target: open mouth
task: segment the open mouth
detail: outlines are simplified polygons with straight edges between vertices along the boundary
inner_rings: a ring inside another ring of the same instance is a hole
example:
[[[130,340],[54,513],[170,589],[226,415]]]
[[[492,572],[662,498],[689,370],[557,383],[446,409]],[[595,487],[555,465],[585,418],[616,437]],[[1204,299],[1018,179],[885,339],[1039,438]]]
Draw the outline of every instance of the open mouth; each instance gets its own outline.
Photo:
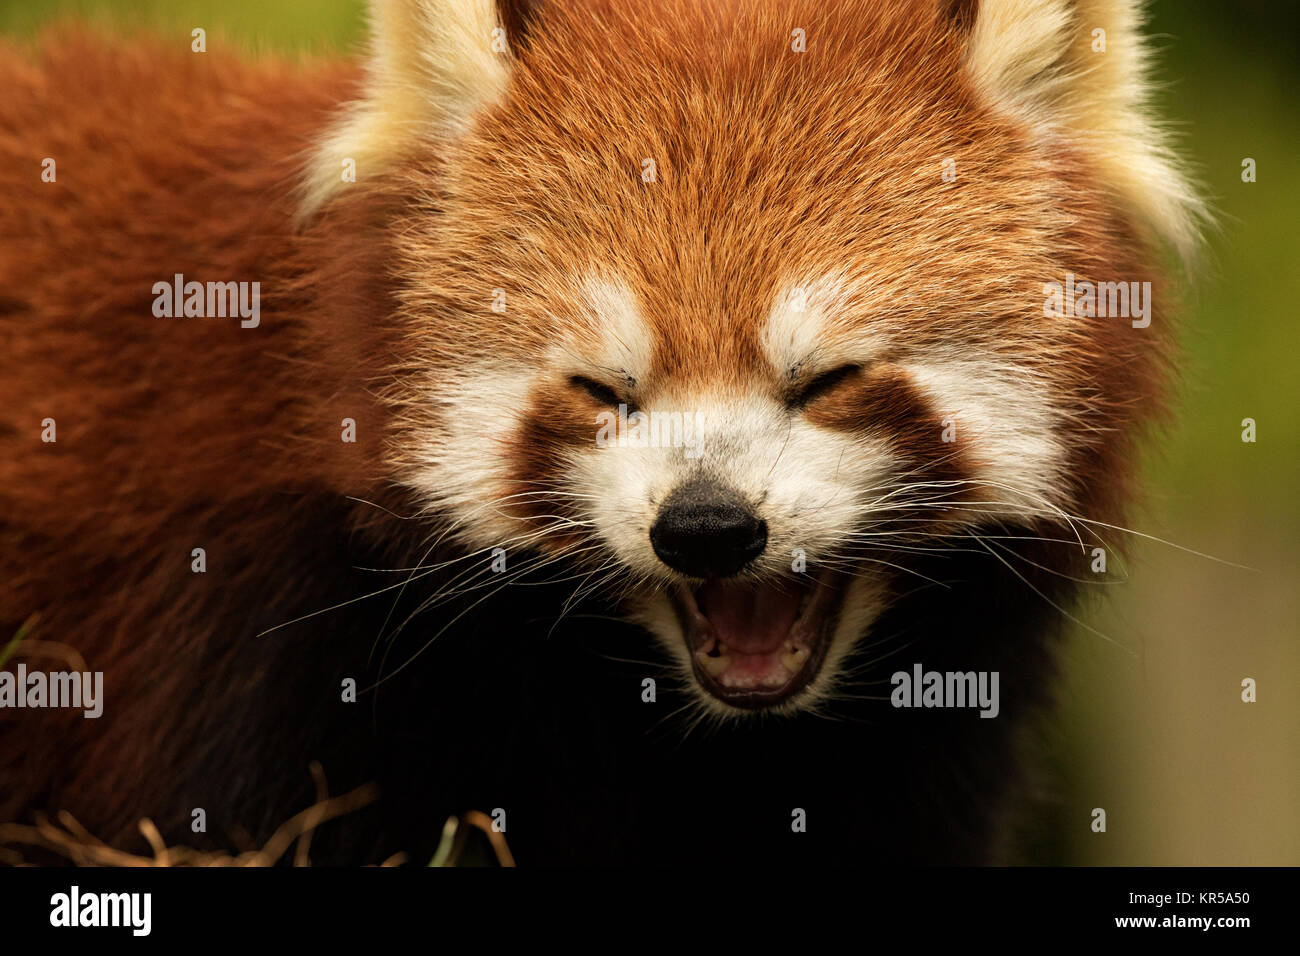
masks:
[[[776,706],[794,697],[816,677],[824,662],[838,616],[842,592],[830,574],[785,579],[758,585],[730,579],[712,579],[697,587],[676,586],[672,596],[684,632],[697,680],[712,696],[735,707],[756,709]]]

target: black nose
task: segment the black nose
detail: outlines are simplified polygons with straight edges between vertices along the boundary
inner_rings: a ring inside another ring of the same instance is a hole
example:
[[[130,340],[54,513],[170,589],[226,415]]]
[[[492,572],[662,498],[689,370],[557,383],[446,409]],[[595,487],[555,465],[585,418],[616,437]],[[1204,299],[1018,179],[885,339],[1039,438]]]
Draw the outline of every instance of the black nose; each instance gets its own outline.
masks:
[[[703,578],[733,576],[764,551],[767,540],[767,524],[750,511],[737,496],[714,484],[696,482],[679,488],[666,500],[650,530],[650,538],[655,553],[668,566],[689,576]]]

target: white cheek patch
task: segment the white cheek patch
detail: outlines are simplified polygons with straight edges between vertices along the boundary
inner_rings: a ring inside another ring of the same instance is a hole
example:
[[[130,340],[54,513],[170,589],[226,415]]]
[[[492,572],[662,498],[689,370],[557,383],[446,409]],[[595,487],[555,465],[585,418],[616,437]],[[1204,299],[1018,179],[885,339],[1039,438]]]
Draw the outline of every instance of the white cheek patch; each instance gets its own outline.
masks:
[[[1003,356],[985,356],[974,351],[967,357],[956,343],[951,350],[935,356],[899,360],[899,364],[950,428],[942,437],[951,438],[977,470],[973,477],[988,485],[979,500],[999,503],[986,506],[990,511],[1030,516],[1048,511],[1062,498],[1064,450],[1058,437],[1062,416],[1051,400],[1053,388],[1043,377]],[[868,363],[875,357],[907,348],[906,340],[894,341],[865,315],[870,303],[907,301],[890,289],[881,276],[855,282],[834,273],[783,288],[772,307],[762,336],[766,357],[781,374],[806,363],[821,371],[844,363]],[[804,463],[814,473],[819,463],[811,455]]]
[[[987,494],[979,500],[999,503],[995,506],[980,506],[1006,514],[1030,515],[1046,512],[1061,498],[1064,454],[1058,435],[1061,417],[1051,401],[1051,384],[1027,369],[993,359],[974,358],[900,364],[933,407],[955,441],[975,467],[974,479],[987,484]]]
[[[456,379],[440,379],[429,387],[431,419],[416,447],[403,450],[412,464],[407,481],[432,508],[448,514],[456,522],[457,534],[473,548],[505,546],[522,532],[518,521],[509,517],[502,504],[510,486],[509,442],[517,432],[535,383],[536,372],[502,367],[460,368]]]
[[[472,547],[508,547],[531,541],[530,529],[521,525],[505,497],[517,488],[509,445],[518,434],[537,388],[557,372],[588,372],[605,382],[622,374],[633,379],[651,360],[652,340],[628,285],[619,279],[593,274],[578,284],[578,306],[584,321],[574,321],[572,336],[558,340],[550,355],[534,365],[489,363],[457,369],[454,378],[441,378],[429,385],[430,418],[417,446],[404,451],[412,466],[408,482],[432,508],[450,515],[456,522],[458,534]],[[572,478],[586,456],[586,449],[577,449],[566,473]],[[594,416],[590,426],[593,450],[596,444],[598,426]]]

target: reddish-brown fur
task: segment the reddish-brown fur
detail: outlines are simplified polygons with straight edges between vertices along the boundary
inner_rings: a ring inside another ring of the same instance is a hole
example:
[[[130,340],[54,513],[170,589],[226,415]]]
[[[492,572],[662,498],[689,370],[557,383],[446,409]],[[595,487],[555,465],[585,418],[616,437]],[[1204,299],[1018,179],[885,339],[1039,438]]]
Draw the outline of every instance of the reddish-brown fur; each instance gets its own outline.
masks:
[[[38,794],[52,807],[94,808],[93,818],[125,833],[147,809],[132,799],[141,777],[200,756],[222,712],[249,689],[225,683],[221,662],[238,657],[255,633],[220,632],[222,606],[237,606],[253,590],[293,591],[307,570],[291,530],[309,520],[320,496],[367,495],[377,469],[383,420],[368,389],[367,363],[380,354],[388,252],[376,237],[383,206],[342,213],[321,232],[295,237],[291,225],[301,155],[356,75],[349,66],[242,62],[217,54],[203,58],[150,43],[112,43],[71,30],[47,37],[37,58],[14,46],[3,53],[5,97],[0,136],[0,348],[1,352],[0,629],[6,640],[37,615],[28,639],[73,647],[91,670],[104,670],[111,704],[100,721],[56,711],[4,712],[5,744],[0,751],[0,818],[11,819]],[[156,319],[151,286],[179,271],[189,279],[262,281],[262,327],[244,331],[236,319]],[[197,546],[206,549],[208,573],[191,573],[189,554]],[[358,444],[338,441],[345,416],[358,421]],[[41,160],[57,162],[57,182],[41,182]],[[40,440],[44,418],[56,420],[57,443]]]

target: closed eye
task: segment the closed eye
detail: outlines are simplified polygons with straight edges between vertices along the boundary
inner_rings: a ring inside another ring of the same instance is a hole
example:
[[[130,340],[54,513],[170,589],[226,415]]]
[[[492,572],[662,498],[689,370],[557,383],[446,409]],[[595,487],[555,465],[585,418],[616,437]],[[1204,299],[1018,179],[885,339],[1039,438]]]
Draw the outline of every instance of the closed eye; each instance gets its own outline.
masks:
[[[845,364],[819,375],[792,396],[788,402],[789,408],[803,408],[815,401],[829,394],[839,386],[855,376],[862,368],[856,364]]]
[[[573,387],[583,390],[591,397],[602,404],[616,407],[621,404],[630,404],[625,399],[621,398],[615,390],[602,383],[584,376],[576,375],[570,377],[569,382]]]

